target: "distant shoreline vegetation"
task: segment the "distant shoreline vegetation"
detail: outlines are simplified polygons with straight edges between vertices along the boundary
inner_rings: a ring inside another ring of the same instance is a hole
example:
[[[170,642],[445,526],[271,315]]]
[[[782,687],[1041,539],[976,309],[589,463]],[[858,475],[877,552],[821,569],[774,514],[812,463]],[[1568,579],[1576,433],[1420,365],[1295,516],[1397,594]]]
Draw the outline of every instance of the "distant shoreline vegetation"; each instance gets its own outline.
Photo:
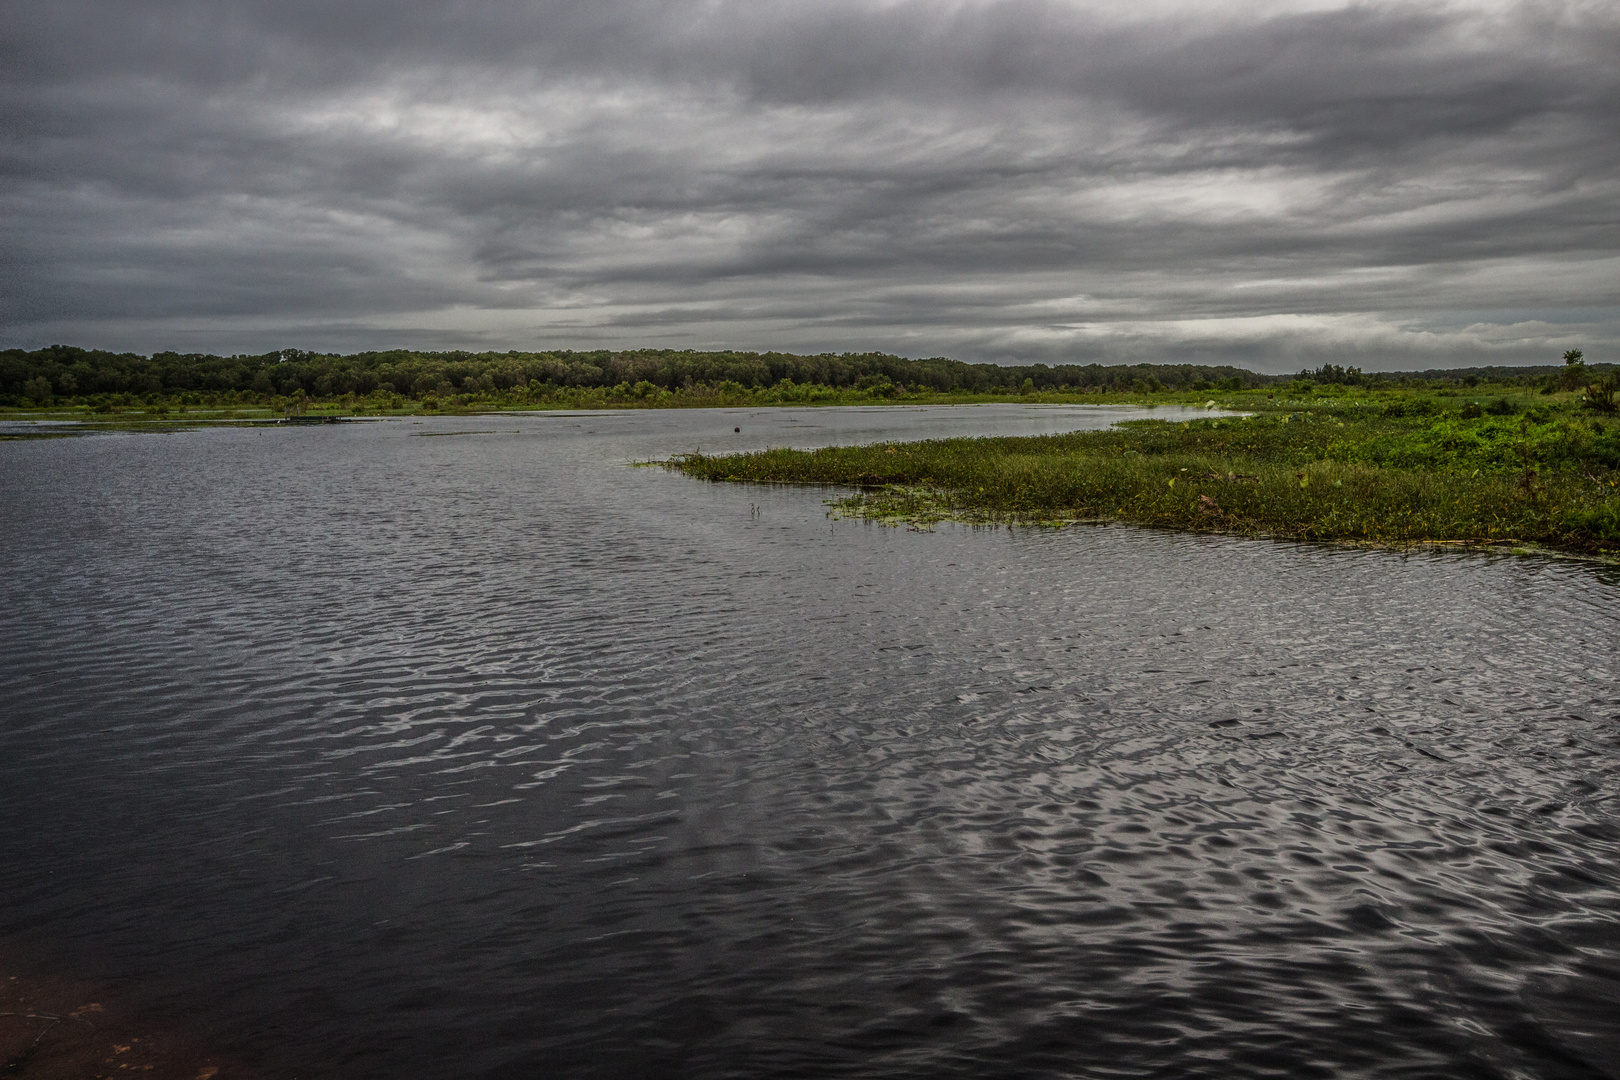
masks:
[[[337,355],[285,350],[250,357],[159,352],[148,356],[55,346],[41,350],[0,350],[0,408],[148,415],[155,419],[202,410],[254,416],[313,412],[374,415],[536,408],[607,408],[849,404],[1026,399],[1068,401],[1287,388],[1295,383],[1376,389],[1468,388],[1485,384],[1548,391],[1573,388],[1570,365],[1529,368],[1484,367],[1410,373],[1371,374],[1332,365],[1298,375],[1268,376],[1235,367],[1181,364],[1016,366],[973,364],[942,358],[910,359],[883,353],[798,355],[785,353],[703,352],[669,350],[504,352],[498,353],[387,351]],[[1612,365],[1580,366],[1582,374],[1598,377]]]

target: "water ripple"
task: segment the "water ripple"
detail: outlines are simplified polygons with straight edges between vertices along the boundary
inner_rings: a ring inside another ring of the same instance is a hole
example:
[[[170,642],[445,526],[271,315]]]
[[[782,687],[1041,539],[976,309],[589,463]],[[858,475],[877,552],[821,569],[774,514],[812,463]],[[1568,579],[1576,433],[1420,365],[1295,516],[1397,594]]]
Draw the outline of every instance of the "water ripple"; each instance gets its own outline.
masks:
[[[1101,528],[898,532],[824,518],[819,491],[706,485],[623,463],[683,450],[1064,428],[1091,414],[1003,406],[985,410],[848,410],[515,417],[502,440],[410,439],[472,421],[8,443],[0,553],[7,645],[0,667],[1,854],[14,871],[0,932],[40,958],[138,979],[149,1003],[286,1075],[1459,1076],[1585,1077],[1620,1074],[1619,584],[1611,571],[1547,560],[1362,551]]]

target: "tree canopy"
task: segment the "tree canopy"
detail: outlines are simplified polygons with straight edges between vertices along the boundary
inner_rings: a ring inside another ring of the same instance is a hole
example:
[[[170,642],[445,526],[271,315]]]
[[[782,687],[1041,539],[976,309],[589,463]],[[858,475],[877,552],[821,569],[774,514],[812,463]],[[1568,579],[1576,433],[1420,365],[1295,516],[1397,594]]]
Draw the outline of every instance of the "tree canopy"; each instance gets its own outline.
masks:
[[[1024,365],[972,364],[941,357],[914,359],[878,352],[804,355],[774,352],[668,350],[493,352],[395,350],[334,354],[285,349],[254,356],[161,352],[146,356],[57,345],[32,351],[0,350],[0,403],[22,406],[53,399],[88,399],[116,395],[147,399],[192,395],[253,400],[299,396],[319,399],[387,394],[408,398],[462,394],[494,395],[520,388],[581,388],[631,385],[671,391],[702,386],[759,389],[790,383],[882,392],[894,387],[940,392],[1003,393],[1062,390],[1080,391],[1233,390],[1295,379],[1324,383],[1384,384],[1426,380],[1432,382],[1533,382],[1561,369],[1486,367],[1398,374],[1363,374],[1358,368],[1330,365],[1294,376],[1266,376],[1239,367],[1189,364],[1083,365]]]

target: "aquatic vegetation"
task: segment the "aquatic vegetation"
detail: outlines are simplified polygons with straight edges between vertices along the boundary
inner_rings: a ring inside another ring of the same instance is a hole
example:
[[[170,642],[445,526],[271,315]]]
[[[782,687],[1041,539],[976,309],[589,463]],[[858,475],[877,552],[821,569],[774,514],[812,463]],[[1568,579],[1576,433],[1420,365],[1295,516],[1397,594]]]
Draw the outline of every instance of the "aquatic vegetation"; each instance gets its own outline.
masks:
[[[834,513],[922,525],[945,519],[979,523],[1055,523],[1111,519],[1185,530],[1373,543],[1528,543],[1583,552],[1610,551],[1620,538],[1620,424],[1581,418],[1572,407],[1528,409],[1519,416],[1472,414],[1420,397],[1400,402],[1345,401],[1336,406],[1180,422],[1140,420],[1109,430],[1026,438],[960,439],[802,451],[776,450],[720,457],[694,454],[668,464],[689,475],[710,479],[845,485],[860,489],[834,502]]]

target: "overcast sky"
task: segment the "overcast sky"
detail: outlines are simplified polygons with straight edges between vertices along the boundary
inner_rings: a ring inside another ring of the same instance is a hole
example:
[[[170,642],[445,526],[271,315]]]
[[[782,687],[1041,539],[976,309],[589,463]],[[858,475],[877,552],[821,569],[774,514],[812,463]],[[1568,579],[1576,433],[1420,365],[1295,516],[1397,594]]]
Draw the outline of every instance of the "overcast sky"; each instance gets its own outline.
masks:
[[[377,0],[8,0],[0,27],[0,345],[200,350],[611,347],[867,350],[1020,362],[1223,362],[1274,372],[1331,362],[1381,368],[1554,361],[1566,347],[1612,361],[1620,343],[1620,5],[1612,0],[1438,3],[845,0],[597,0],[460,3]]]

